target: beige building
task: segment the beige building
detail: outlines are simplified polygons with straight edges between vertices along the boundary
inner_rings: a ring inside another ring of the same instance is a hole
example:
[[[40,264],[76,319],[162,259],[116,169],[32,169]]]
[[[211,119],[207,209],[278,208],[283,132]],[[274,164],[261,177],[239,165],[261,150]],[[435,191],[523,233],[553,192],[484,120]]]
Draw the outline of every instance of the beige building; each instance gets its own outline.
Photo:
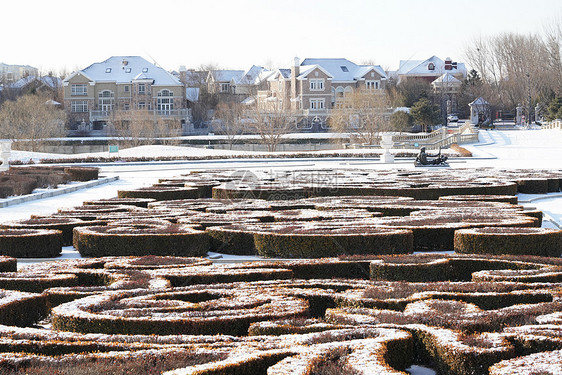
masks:
[[[276,109],[290,111],[296,113],[299,118],[297,127],[314,131],[326,129],[326,123],[330,110],[338,106],[343,100],[345,96],[357,90],[364,89],[379,93],[385,88],[387,77],[383,69],[377,65],[358,65],[346,59],[306,59],[301,63],[296,57],[293,66],[289,69],[278,69],[268,80],[270,88],[258,92],[258,107],[266,109]]]
[[[38,69],[27,65],[11,65],[3,63],[0,63],[0,83],[8,84],[19,80],[22,78],[29,76],[38,76],[39,74]]]
[[[171,120],[179,122],[183,128],[190,123],[190,112],[186,105],[184,85],[176,77],[159,67],[138,56],[115,56],[99,63],[95,63],[84,69],[73,73],[63,81],[64,93],[64,107],[68,113],[71,129],[85,126],[95,130],[103,130],[110,124],[116,115],[125,116],[135,110],[147,110],[157,120]]]

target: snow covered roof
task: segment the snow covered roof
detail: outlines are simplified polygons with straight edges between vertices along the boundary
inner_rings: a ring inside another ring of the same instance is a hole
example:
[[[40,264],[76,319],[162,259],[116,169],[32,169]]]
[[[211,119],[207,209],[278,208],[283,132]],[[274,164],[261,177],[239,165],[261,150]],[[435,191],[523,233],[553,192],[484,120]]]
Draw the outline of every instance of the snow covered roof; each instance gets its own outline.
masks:
[[[51,88],[55,89],[62,86],[62,81],[59,77],[47,76],[42,76],[41,79],[42,83],[50,87]]]
[[[210,74],[213,78],[215,82],[231,82],[233,79],[235,82],[243,76],[245,72],[242,70],[214,70],[210,72]]]
[[[180,81],[170,73],[139,56],[114,56],[102,62],[95,63],[65,79],[65,83],[76,74],[81,73],[90,79],[94,81],[124,83],[128,83],[135,79],[148,79],[153,80],[153,85],[158,86],[172,86],[181,85]]]
[[[469,103],[469,106],[473,106],[477,105],[484,106],[489,105],[489,104],[486,100],[481,97],[476,98],[473,102]]]
[[[7,85],[7,87],[14,89],[21,89],[23,88],[36,79],[36,77],[32,75],[25,77],[18,79],[18,80]]]
[[[332,75],[325,69],[319,65],[315,64],[313,65],[301,65],[300,68],[300,73],[297,79],[303,79],[307,77],[311,72],[317,69],[318,69],[324,72],[329,78],[329,79],[333,79]]]
[[[378,73],[383,79],[387,78],[386,74],[381,66],[377,65],[358,65],[344,58],[306,58],[301,64],[301,69],[309,65],[316,65],[320,66],[327,71],[334,81],[351,82],[359,80],[372,70]]]
[[[268,80],[270,81],[273,80],[279,80],[280,77],[284,79],[289,79],[291,76],[291,69],[277,69],[277,70],[273,72],[273,74],[269,76]]]
[[[408,75],[421,76],[425,75],[434,76],[446,72],[445,65],[445,61],[436,56],[433,56],[425,60],[401,60],[398,71],[397,70],[398,75]],[[454,63],[457,65],[450,70],[453,72],[458,72],[466,76],[466,68],[464,63]],[[431,67],[433,63],[433,70]]]
[[[198,88],[192,88],[188,87],[187,89],[186,87],[186,99],[191,102],[198,102],[200,89]]]
[[[275,73],[263,67],[253,65],[250,69],[245,72],[236,80],[235,79],[235,84],[244,85],[256,85],[262,82]]]
[[[458,79],[454,77],[451,73],[447,72],[432,82],[434,84],[462,84],[462,82]]]

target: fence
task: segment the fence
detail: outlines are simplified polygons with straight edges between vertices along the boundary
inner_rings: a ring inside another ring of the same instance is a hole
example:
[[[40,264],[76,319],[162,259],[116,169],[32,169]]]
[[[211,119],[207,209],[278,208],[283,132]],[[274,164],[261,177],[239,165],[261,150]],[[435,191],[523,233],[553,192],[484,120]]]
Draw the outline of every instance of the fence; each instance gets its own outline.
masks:
[[[558,119],[555,120],[542,125],[541,128],[542,129],[555,129],[562,130],[562,120]]]
[[[401,134],[393,136],[394,145],[393,148],[398,149],[419,148],[423,146],[431,150],[441,148],[446,148],[453,144],[459,144],[478,143],[478,130],[475,130],[471,124],[466,122],[453,133],[451,134],[447,133],[447,128],[442,128],[427,134]],[[358,147],[379,147],[380,137],[374,145],[367,145],[355,146]]]

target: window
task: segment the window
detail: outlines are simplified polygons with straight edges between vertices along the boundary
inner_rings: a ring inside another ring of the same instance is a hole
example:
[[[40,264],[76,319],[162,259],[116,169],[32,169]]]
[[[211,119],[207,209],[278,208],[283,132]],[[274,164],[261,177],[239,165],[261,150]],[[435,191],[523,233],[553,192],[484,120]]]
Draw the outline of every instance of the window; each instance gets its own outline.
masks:
[[[432,70],[431,71],[435,70],[435,64],[433,63],[429,63],[428,66],[428,70]]]
[[[142,71],[143,73],[147,73],[148,72],[148,68],[143,68]]]
[[[71,112],[75,113],[88,112],[88,105],[87,101],[72,101],[71,104]]]
[[[230,84],[228,83],[221,83],[221,86],[220,91],[224,93],[225,92],[229,92],[230,90]]]
[[[138,86],[138,93],[141,94],[145,94],[145,84],[141,83],[139,83]]]
[[[378,90],[380,87],[380,81],[376,80],[368,80],[364,83],[366,83],[366,88],[369,90]]]
[[[87,84],[73,84],[71,87],[71,95],[76,96],[83,96],[87,95]]]
[[[310,82],[310,90],[313,91],[323,91],[324,89],[324,79],[311,79]]]
[[[106,68],[105,72],[107,73],[111,73],[112,69],[113,68]]]
[[[124,88],[124,92],[130,92],[130,88],[129,85],[125,85]]]
[[[349,72],[348,68],[346,66],[342,66],[340,67],[343,72]]]
[[[158,95],[157,104],[157,110],[162,114],[169,114],[169,112],[173,110],[173,92],[169,90],[165,89],[158,92],[157,97]]]
[[[310,109],[315,110],[320,110],[325,108],[324,104],[326,100],[322,99],[310,99]]]
[[[126,68],[125,71],[127,73],[131,73],[131,68]]]
[[[129,103],[125,103],[123,109],[127,111],[131,108],[130,107]]]
[[[105,111],[112,111],[114,99],[114,94],[113,92],[108,90],[104,90],[98,94],[98,105],[100,110]]]
[[[138,105],[138,109],[143,110],[146,108],[146,103],[144,102],[139,102]]]

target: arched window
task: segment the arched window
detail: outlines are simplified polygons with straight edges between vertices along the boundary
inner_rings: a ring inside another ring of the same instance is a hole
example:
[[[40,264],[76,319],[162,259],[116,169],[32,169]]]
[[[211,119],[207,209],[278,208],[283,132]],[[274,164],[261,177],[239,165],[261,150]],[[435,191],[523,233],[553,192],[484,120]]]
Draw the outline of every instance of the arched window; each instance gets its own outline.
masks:
[[[347,86],[344,91],[344,97],[345,97],[352,93],[353,91],[353,89],[349,86]]]
[[[432,70],[431,71],[435,70],[435,64],[433,63],[429,63],[428,66],[428,70]]]
[[[103,90],[105,91],[101,91],[98,95],[98,104],[99,110],[104,111],[111,111],[113,107],[114,103],[114,94],[112,91],[108,90]]]
[[[157,110],[162,114],[169,115],[171,110],[175,109],[173,107],[173,94],[174,93],[169,90],[165,89],[160,91],[157,94]]]

